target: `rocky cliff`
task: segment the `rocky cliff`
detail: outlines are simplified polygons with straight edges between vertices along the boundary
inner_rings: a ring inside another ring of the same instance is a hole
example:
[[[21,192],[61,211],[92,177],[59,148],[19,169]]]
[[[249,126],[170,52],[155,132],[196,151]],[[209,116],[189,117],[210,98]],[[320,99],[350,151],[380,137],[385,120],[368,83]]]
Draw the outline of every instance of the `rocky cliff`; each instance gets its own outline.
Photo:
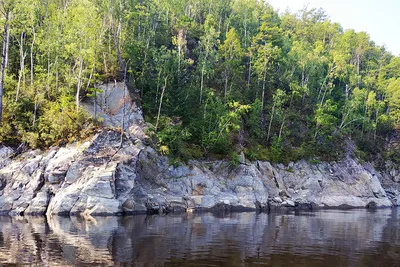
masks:
[[[54,148],[44,152],[39,150],[29,151],[15,157],[13,148],[0,147],[0,213],[13,215],[22,214],[73,215],[85,212],[94,215],[128,214],[151,211],[158,212],[221,209],[253,210],[260,209],[310,209],[323,208],[388,207],[400,205],[399,188],[399,170],[393,168],[386,172],[379,172],[370,164],[362,164],[349,153],[341,162],[324,162],[315,164],[303,160],[286,166],[281,164],[273,165],[267,161],[244,162],[238,166],[232,166],[226,161],[194,161],[176,166],[169,164],[169,159],[158,154],[150,147],[143,145],[144,131],[145,124],[138,109],[132,104],[121,103],[110,113],[103,107],[98,107],[106,125],[111,126],[119,122],[112,119],[113,115],[121,116],[121,108],[127,113],[125,135],[109,128],[101,131],[88,141],[80,144],[72,144],[62,148]]]
[[[1,158],[0,165],[0,213],[5,214],[78,214],[88,210],[95,215],[121,214],[151,211],[161,212],[174,211],[220,209],[234,209],[245,210],[287,208],[312,209],[318,208],[387,207],[399,204],[397,184],[391,174],[379,173],[370,164],[362,165],[355,159],[349,157],[340,162],[315,164],[304,161],[292,163],[287,166],[258,161],[239,165],[235,167],[224,161],[203,162],[199,161],[191,161],[186,165],[174,166],[169,164],[169,159],[158,154],[150,147],[143,146],[139,140],[133,140],[125,136],[121,139],[120,133],[112,130],[103,130],[90,141],[44,152],[38,151],[29,151],[12,160],[8,158],[14,150],[4,147],[0,149]]]

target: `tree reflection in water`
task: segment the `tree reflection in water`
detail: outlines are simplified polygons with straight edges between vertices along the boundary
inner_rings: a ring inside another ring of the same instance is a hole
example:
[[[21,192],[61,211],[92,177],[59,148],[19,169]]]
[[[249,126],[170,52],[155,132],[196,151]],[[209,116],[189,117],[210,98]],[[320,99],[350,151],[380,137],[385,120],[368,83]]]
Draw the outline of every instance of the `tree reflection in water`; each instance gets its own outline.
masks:
[[[331,210],[314,212],[275,214],[258,213],[198,214],[176,214],[164,216],[152,216],[140,215],[125,217],[97,217],[91,221],[79,217],[0,217],[0,264],[9,263],[32,263],[44,266],[93,264],[97,265],[174,266],[250,266],[259,264],[273,266],[352,266],[356,265],[389,266],[400,262],[400,231],[399,210],[384,209],[371,212],[364,210],[338,211]]]

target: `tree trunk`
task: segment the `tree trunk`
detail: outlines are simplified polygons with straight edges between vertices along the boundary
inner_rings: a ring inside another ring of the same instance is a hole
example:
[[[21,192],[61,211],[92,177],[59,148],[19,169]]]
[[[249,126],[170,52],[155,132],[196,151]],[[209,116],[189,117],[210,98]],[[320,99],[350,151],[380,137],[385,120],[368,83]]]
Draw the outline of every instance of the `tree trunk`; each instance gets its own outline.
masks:
[[[7,45],[8,38],[9,24],[8,26],[9,18],[9,12],[7,11],[6,10],[5,17],[4,29],[3,42],[2,56],[1,67],[0,88],[0,125],[2,122],[3,108],[2,104],[2,100],[4,88],[5,69],[6,67],[7,49],[8,43]]]
[[[267,62],[265,65],[263,79],[262,91],[261,100],[261,128],[264,129],[265,127],[266,120],[265,116],[264,107],[265,90],[266,80],[267,66]]]
[[[118,59],[120,64],[120,66],[123,72],[125,73],[127,72],[125,63],[124,63],[119,46],[119,43],[117,35],[117,31],[119,31],[120,27],[120,23],[117,30],[115,30],[114,20],[112,20],[112,24],[113,34],[114,41],[117,52]]]
[[[286,117],[286,112],[285,115],[284,115],[282,123],[280,129],[278,138],[280,141],[281,138],[284,126]]]
[[[267,136],[267,142],[269,141],[270,133],[271,128],[272,124],[275,111],[275,101],[272,108],[271,116],[268,129]]]
[[[108,70],[107,62],[106,57],[106,55],[103,51],[103,58],[104,70],[107,75],[109,73]]]
[[[228,83],[228,76],[229,78],[228,69],[228,65],[226,65],[225,72],[225,79],[224,92],[224,96],[226,102],[227,91]]]
[[[36,121],[37,117],[38,103],[38,98],[37,93],[38,93],[36,89],[35,101],[34,106],[34,115],[32,123],[32,126],[35,126]]]
[[[50,64],[51,66],[50,61],[50,45],[48,49],[47,53],[48,51],[47,60],[47,86],[46,88],[48,94],[50,90]]]
[[[138,26],[138,34],[137,38],[139,42],[140,40],[141,28],[142,24],[141,11],[142,4],[142,0],[140,0],[139,2],[140,12],[139,10]]]
[[[181,58],[181,45],[178,43],[177,47],[178,45],[178,73],[180,73]]]
[[[97,96],[96,79],[96,63],[97,53],[96,48],[94,52],[94,56],[93,73],[93,77],[94,93],[94,117],[96,120],[97,116]]]
[[[222,31],[221,30],[222,17],[220,14],[219,19],[218,28],[218,32]]]
[[[125,68],[123,80],[124,87],[123,90],[123,111],[121,125],[121,143],[120,147],[122,147],[122,138],[125,127],[125,116],[126,96],[126,91],[128,90],[127,85],[126,78],[127,80],[127,68]]]
[[[6,70],[8,68],[9,60],[9,51],[10,35],[10,31],[8,27],[7,34],[5,35],[6,37],[6,44],[5,42],[6,47],[6,51],[5,56],[6,54],[5,62],[5,66]],[[6,18],[6,21],[10,20],[8,19],[10,18]],[[9,26],[10,25],[6,26],[9,27]]]
[[[15,101],[17,102],[18,100],[21,86],[21,82],[24,75],[24,70],[25,66],[24,66],[26,55],[26,54],[23,49],[24,47],[24,32],[21,33],[20,41],[20,45],[19,43],[20,49],[20,68],[19,72],[17,88]]]
[[[157,83],[156,91],[155,104],[155,108],[157,108],[158,101],[159,85],[161,76],[161,72],[162,70],[160,69],[158,74]]]
[[[361,85],[360,72],[360,55],[358,52],[357,57],[357,72],[358,84],[359,89]]]
[[[330,75],[336,68],[336,66],[332,65],[331,69],[328,72],[319,91],[318,97],[317,99],[319,100],[323,89],[325,89],[323,93],[322,98],[320,104],[321,106],[323,103],[327,92],[327,88],[326,84]]]
[[[36,38],[36,34],[35,29],[36,28],[32,27],[33,39],[30,50],[31,72],[31,78],[30,85],[33,86],[34,82],[34,67],[33,50]]]
[[[377,107],[376,109],[375,122],[374,137],[374,142],[376,139],[377,131],[378,117],[379,111]]]
[[[243,24],[244,28],[244,47],[247,48],[247,13],[245,13],[244,16]]]
[[[167,83],[168,76],[167,75],[164,79],[164,85],[162,89],[162,93],[161,94],[159,107],[158,112],[156,124],[155,128],[155,132],[157,132],[157,130],[159,122],[161,112],[162,102],[163,104],[163,99]]]
[[[88,90],[91,83],[92,78],[94,73],[95,65],[94,63],[93,66],[93,67],[90,73],[88,81],[86,87],[86,91]]]
[[[250,53],[249,64],[248,78],[247,85],[248,89],[250,88],[251,78],[251,74],[252,70],[251,66],[252,68],[252,56]]]
[[[57,45],[56,51],[55,64],[54,62],[56,75],[55,85],[55,89],[58,94],[59,75],[59,70],[58,57],[59,59],[58,51],[58,47]]]
[[[205,64],[204,62],[201,73],[201,78],[200,93],[200,106],[202,103],[202,98],[203,90],[204,76],[205,68]]]
[[[79,111],[80,101],[80,91],[82,83],[82,78],[83,64],[83,60],[84,59],[80,58],[79,67],[79,72],[77,78],[78,82],[77,86],[76,99],[76,113],[80,112]]]

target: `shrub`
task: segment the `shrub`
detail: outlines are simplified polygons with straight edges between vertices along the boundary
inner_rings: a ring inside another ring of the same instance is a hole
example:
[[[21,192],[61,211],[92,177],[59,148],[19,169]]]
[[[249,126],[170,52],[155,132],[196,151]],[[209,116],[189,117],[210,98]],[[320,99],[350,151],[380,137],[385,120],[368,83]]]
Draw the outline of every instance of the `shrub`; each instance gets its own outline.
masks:
[[[231,152],[229,165],[236,168],[237,167],[239,166],[240,162],[240,157],[238,153],[234,152],[232,154]]]
[[[71,97],[64,96],[59,99],[59,101],[47,104],[43,108],[43,113],[40,117],[38,126],[39,134],[39,140],[42,145],[47,146],[62,142],[71,142],[81,138],[83,138],[90,134],[92,129],[93,123],[89,116],[82,108],[77,113],[75,103]]]

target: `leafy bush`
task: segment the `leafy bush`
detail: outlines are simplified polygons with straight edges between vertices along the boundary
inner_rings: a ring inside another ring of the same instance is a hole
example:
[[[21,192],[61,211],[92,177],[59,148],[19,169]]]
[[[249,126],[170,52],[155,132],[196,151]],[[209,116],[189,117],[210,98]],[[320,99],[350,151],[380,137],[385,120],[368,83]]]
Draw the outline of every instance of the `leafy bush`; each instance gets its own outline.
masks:
[[[235,168],[239,166],[240,162],[240,157],[238,153],[234,152],[233,153],[232,152],[230,156],[230,160],[229,164],[233,167],[235,167]]]
[[[77,113],[76,111],[76,107],[72,98],[67,96],[61,96],[59,101],[46,104],[43,108],[43,112],[40,117],[38,126],[40,143],[47,146],[62,142],[71,142],[81,138],[83,138],[89,134],[91,130],[92,122],[86,112],[80,109]]]
[[[284,152],[281,139],[275,136],[274,136],[272,140],[271,147],[271,161],[275,163],[280,162],[284,162]]]
[[[176,157],[180,157],[186,160],[193,157],[191,154],[191,151],[186,151],[187,146],[186,142],[190,139],[191,135],[187,129],[182,127],[182,125],[178,118],[171,118],[164,116],[160,117],[159,128],[158,132],[154,135],[159,152],[165,155],[170,155]],[[194,154],[199,155],[195,151]]]
[[[0,142],[4,142],[10,144],[17,144],[21,142],[29,141],[33,135],[28,133],[35,130],[33,123],[33,116],[34,104],[29,98],[25,97],[21,97],[17,103],[9,97],[4,98],[3,120],[2,124],[0,128]],[[34,140],[33,144],[37,143]]]
[[[245,157],[249,159],[250,160],[266,160],[264,161],[270,160],[270,153],[271,155],[270,149],[266,148],[260,145],[258,145],[254,146],[246,147],[244,150]]]
[[[59,98],[59,100],[54,102],[47,102],[39,107],[36,120],[34,120],[34,103],[29,97],[21,96],[18,102],[6,97],[5,100],[3,122],[0,128],[0,141],[11,145],[23,142],[27,143],[31,148],[46,147],[59,143],[65,143],[74,141],[85,137],[91,133],[93,126],[93,122],[87,113],[80,109],[77,113],[75,103],[71,97],[64,96]]]

